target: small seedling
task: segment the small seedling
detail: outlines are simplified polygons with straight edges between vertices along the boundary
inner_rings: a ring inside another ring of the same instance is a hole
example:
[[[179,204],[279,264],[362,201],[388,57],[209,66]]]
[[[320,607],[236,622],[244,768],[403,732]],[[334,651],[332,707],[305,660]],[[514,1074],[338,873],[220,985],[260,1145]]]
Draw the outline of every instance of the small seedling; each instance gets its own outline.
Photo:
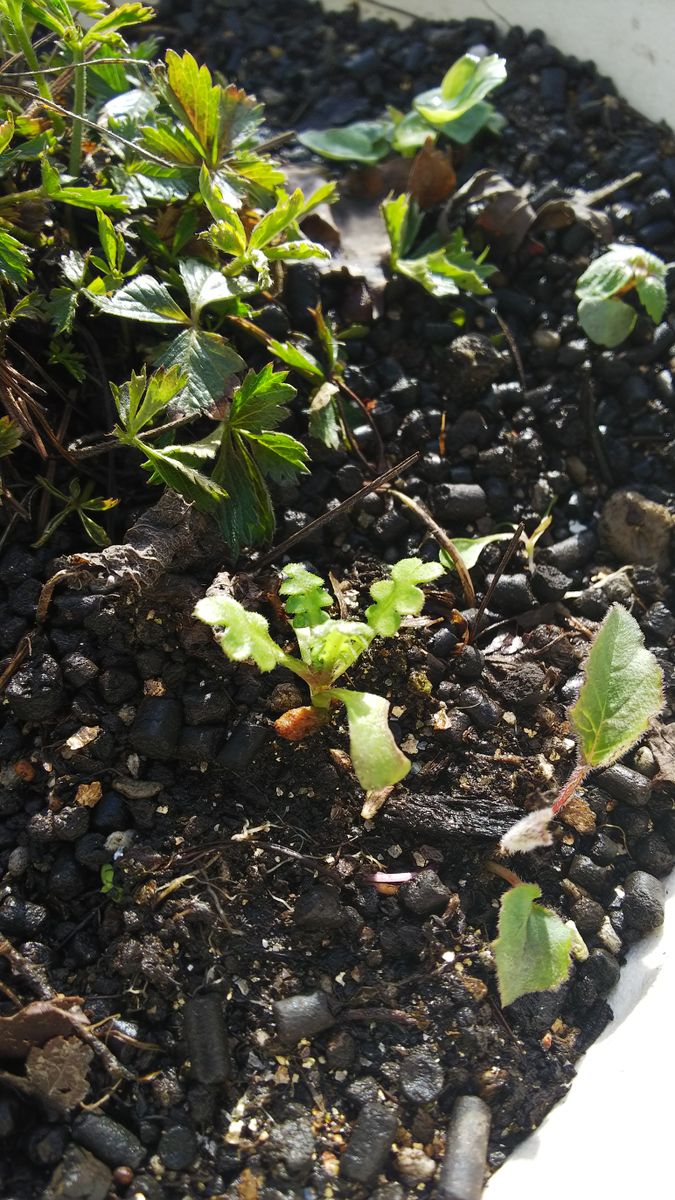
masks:
[[[402,560],[391,568],[389,578],[374,583],[369,591],[374,602],[366,611],[366,622],[332,619],[325,610],[333,603],[322,579],[299,564],[290,564],[283,569],[280,590],[300,650],[300,659],[286,653],[271,637],[267,620],[261,614],[249,612],[239,602],[223,594],[208,596],[198,602],[194,615],[219,629],[219,641],[226,656],[234,661],[253,660],[261,671],[270,671],[280,664],[302,678],[309,688],[311,705],[289,711],[276,722],[277,731],[290,740],[299,740],[326,722],[336,701],[346,705],[353,768],[361,786],[369,792],[394,785],[408,773],[411,763],[395,743],[388,723],[389,701],[382,696],[334,686],[340,676],[350,669],[375,638],[395,636],[405,615],[418,615],[424,605],[424,594],[418,585],[433,580],[442,573],[441,565],[412,558]]]
[[[634,290],[640,302],[652,320],[657,323],[662,319],[667,305],[666,277],[670,264],[666,264],[655,255],[637,246],[615,244],[585,270],[577,282],[576,294],[579,300],[578,315],[579,323],[592,341],[611,348],[621,344],[631,333],[637,321],[637,311],[619,298]]]
[[[643,635],[633,616],[617,603],[609,611],[595,635],[585,667],[584,682],[570,716],[578,747],[578,762],[551,806],[522,818],[502,839],[499,849],[506,854],[526,852],[551,844],[550,821],[564,808],[590,771],[611,765],[634,746],[663,707],[663,674],[655,656],[645,648]],[[575,951],[574,931],[555,913],[535,903],[540,892],[537,886],[520,882],[502,867],[496,870],[515,884],[502,900],[499,922],[499,935],[494,947],[501,1000],[504,1005],[529,992],[554,989],[568,977],[571,953]]]
[[[123,900],[124,894],[122,888],[115,881],[115,872],[112,864],[108,863],[102,865],[100,869],[100,874],[101,884],[100,891],[102,895],[109,895],[111,900],[118,904]]]
[[[392,271],[405,275],[421,285],[431,294],[438,298],[458,295],[462,291],[485,296],[490,290],[485,281],[498,269],[486,262],[487,247],[478,257],[474,257],[461,229],[455,229],[446,240],[438,232],[416,245],[422,224],[423,215],[415,200],[404,193],[395,198],[386,200],[382,205],[382,211],[391,246],[390,264]]]
[[[498,133],[504,123],[485,97],[506,79],[506,61],[495,54],[481,58],[467,53],[456,61],[448,71],[439,86],[416,96],[411,110],[406,114],[390,108],[383,119],[357,122],[351,125],[323,130],[307,130],[299,135],[300,142],[315,153],[331,160],[375,164],[393,151],[405,156],[413,155],[425,144],[443,136],[459,144],[466,144],[484,127]]]
[[[104,528],[89,516],[89,512],[99,512],[108,511],[119,503],[118,499],[92,496],[94,485],[91,481],[82,486],[76,477],[69,482],[68,493],[63,492],[47,479],[41,476],[35,477],[43,488],[64,506],[46,525],[40,536],[33,546],[38,548],[46,544],[59,526],[73,513],[77,515],[88,538],[97,545],[104,547],[110,544],[110,539]]]

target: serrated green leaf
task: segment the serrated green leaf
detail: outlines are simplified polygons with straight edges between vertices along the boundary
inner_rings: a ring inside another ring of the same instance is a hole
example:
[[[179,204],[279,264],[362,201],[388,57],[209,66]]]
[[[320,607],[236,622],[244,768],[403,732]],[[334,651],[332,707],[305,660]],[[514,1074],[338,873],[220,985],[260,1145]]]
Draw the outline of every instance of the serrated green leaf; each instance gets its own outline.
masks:
[[[194,503],[199,510],[208,513],[213,513],[220,504],[227,501],[228,493],[222,486],[202,473],[188,462],[183,462],[176,452],[179,448],[173,447],[166,451],[149,445],[139,440],[135,443],[146,456],[147,461],[141,465],[150,472],[150,481],[154,483],[162,482],[182,496],[189,502]]]
[[[261,471],[247,441],[235,430],[230,430],[228,425],[213,476],[225,483],[231,498],[220,504],[214,515],[219,529],[228,544],[235,560],[243,545],[253,545],[269,541],[274,533],[275,526],[274,513],[270,495]]]
[[[389,153],[395,125],[389,120],[359,121],[344,127],[331,128],[324,130],[307,130],[298,134],[299,142],[314,153],[331,160],[360,162],[367,164],[377,163]]]
[[[85,511],[78,509],[78,516],[85,532],[92,542],[96,545],[103,547],[110,545],[110,537],[102,526],[89,517]]]
[[[312,397],[308,412],[308,430],[311,437],[315,437],[330,449],[338,449],[341,439],[341,429],[338,417],[335,399],[339,389],[333,382],[325,381],[316,391]]]
[[[266,257],[271,261],[304,261],[312,259],[329,259],[331,254],[328,248],[304,238],[298,238],[273,246],[267,247],[265,251]]]
[[[266,344],[269,350],[284,363],[308,378],[324,380],[324,372],[313,356],[293,343],[287,342],[283,343],[273,339],[266,339]]]
[[[235,373],[244,367],[244,362],[224,337],[218,334],[192,328],[179,334],[156,359],[156,365],[167,368],[177,367],[187,380],[179,402],[180,409],[187,413],[208,407],[222,398],[229,381]]]
[[[177,103],[179,112],[201,147],[204,157],[215,165],[215,152],[218,140],[221,87],[213,84],[211,74],[205,65],[199,66],[193,56],[187,51],[181,56],[172,50],[167,50],[166,57],[168,82]]]
[[[139,275],[110,296],[92,296],[93,301],[98,308],[111,315],[158,324],[173,324],[186,325],[190,323],[189,318],[172,297],[165,284],[148,275]]]
[[[205,597],[197,603],[193,614],[205,623],[218,627],[225,627],[219,639],[221,647],[228,658],[238,662],[252,660],[262,672],[270,671],[284,659],[284,653],[271,637],[267,620],[260,614],[247,611],[244,607],[231,597],[220,595]]]
[[[444,569],[440,563],[424,562],[418,558],[409,558],[398,561],[390,570],[390,578],[378,581],[371,586],[370,593],[375,603],[366,610],[366,619],[373,630],[379,635],[385,637],[392,636],[398,631],[403,615],[416,615],[421,612],[425,599],[424,594],[418,584],[429,582],[441,575]]]
[[[162,122],[152,125],[141,126],[140,132],[142,144],[149,151],[175,164],[187,167],[197,167],[203,161],[199,146],[194,138],[186,136],[185,132],[180,126],[172,127]]]
[[[297,474],[309,474],[308,461],[308,452],[302,443],[290,435],[282,432],[271,430],[256,434],[245,431],[241,431],[247,438],[257,464],[265,477],[280,483],[293,480]]]
[[[668,296],[664,278],[656,275],[648,275],[644,278],[639,280],[636,285],[636,290],[640,301],[650,317],[656,323],[661,322],[667,305]]]
[[[578,738],[581,760],[592,768],[610,765],[630,749],[646,730],[650,723],[663,707],[663,673],[654,655],[645,648],[644,637],[635,619],[620,604],[613,604],[594,638],[584,670],[584,681],[577,701],[570,713],[570,719]]]
[[[145,7],[139,3],[127,3],[114,8],[106,13],[92,24],[86,32],[82,40],[83,48],[99,43],[107,43],[118,34],[120,29],[152,20],[156,15],[153,8]]]
[[[45,193],[49,199],[69,205],[94,211],[98,208],[107,212],[127,213],[129,206],[126,196],[114,193],[109,188],[90,188],[61,184],[59,172],[44,158],[42,164],[42,182]]]
[[[243,429],[248,433],[259,434],[274,428],[289,416],[289,411],[286,405],[295,397],[295,388],[286,382],[287,372],[275,371],[272,365],[268,363],[259,372],[249,371],[241,384],[234,392],[229,419],[231,428]]]
[[[383,202],[381,209],[391,245],[392,267],[396,266],[399,259],[404,257],[410,250],[418,235],[422,222],[423,217],[419,207],[413,199],[405,194],[401,194],[397,197],[389,199]]]
[[[378,790],[394,785],[407,775],[411,766],[410,761],[397,746],[388,723],[389,703],[384,697],[365,692],[355,692],[348,689],[331,689],[329,695],[344,702],[347,713],[352,764],[359,783],[366,790]]]
[[[576,282],[576,295],[581,300],[598,300],[609,299],[632,282],[633,274],[633,265],[627,256],[608,251],[589,265]]]
[[[121,268],[125,252],[124,236],[116,232],[110,218],[98,207],[96,212],[99,240],[111,272]]]
[[[333,601],[321,578],[308,570],[301,563],[290,563],[281,570],[282,580],[279,590],[280,595],[286,597],[285,608],[292,621],[294,628],[311,627],[321,624],[329,619],[324,609],[332,607]]]
[[[373,630],[366,624],[362,622],[329,619],[317,626],[310,628],[301,627],[295,630],[303,661],[326,677],[326,683],[333,683],[354,664],[371,643],[375,635]]]
[[[506,78],[506,61],[495,54],[481,58],[468,54],[456,61],[446,74],[440,86],[418,95],[413,102],[415,110],[432,125],[444,125],[457,119],[482,100]]]
[[[555,989],[567,979],[570,971],[573,933],[556,913],[535,903],[542,891],[537,884],[522,884],[508,890],[502,897],[498,927],[499,935],[493,944],[501,1004],[505,1006],[512,1003],[521,996],[540,991]]]
[[[26,248],[12,235],[4,229],[0,229],[0,277],[15,285],[25,284],[32,274],[29,265],[29,254]]]
[[[514,535],[508,531],[474,538],[454,538],[453,543],[461,557],[467,570],[472,569],[477,563],[484,548],[490,543],[511,539]],[[456,569],[453,561],[445,550],[441,549],[439,555],[439,559],[444,569],[451,571]]]
[[[192,318],[196,321],[203,308],[211,304],[230,299],[241,294],[242,288],[237,280],[229,279],[201,259],[187,258],[179,261],[179,271],[190,302]]]
[[[622,343],[632,331],[636,323],[637,314],[628,304],[618,299],[583,299],[578,306],[578,321],[585,333],[596,343],[612,348]]]
[[[46,312],[54,327],[56,333],[71,333],[79,298],[79,292],[67,287],[57,287],[50,292],[49,299],[46,306]]]

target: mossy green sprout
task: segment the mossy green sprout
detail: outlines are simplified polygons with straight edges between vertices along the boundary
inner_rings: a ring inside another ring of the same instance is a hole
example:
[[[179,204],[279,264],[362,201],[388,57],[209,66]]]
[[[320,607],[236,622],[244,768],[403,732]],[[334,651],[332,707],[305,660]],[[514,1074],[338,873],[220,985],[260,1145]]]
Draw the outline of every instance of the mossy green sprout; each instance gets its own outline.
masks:
[[[272,671],[277,665],[288,668],[308,685],[311,704],[298,720],[302,733],[325,723],[335,702],[344,704],[347,714],[352,764],[360,785],[369,792],[394,785],[406,776],[412,764],[395,742],[389,726],[389,701],[380,695],[335,686],[339,678],[354,665],[376,636],[395,637],[404,616],[420,614],[425,596],[419,585],[436,579],[444,571],[439,563],[426,563],[411,557],[392,565],[388,577],[373,584],[370,591],[374,603],[367,608],[364,622],[331,618],[326,610],[332,606],[332,599],[321,578],[297,562],[282,568],[280,592],[298,644],[300,658],[285,652],[271,636],[266,617],[249,611],[231,596],[220,593],[205,597],[196,604],[195,616],[218,629],[218,638],[225,655],[233,661],[253,661],[261,671]],[[294,741],[300,735],[289,730],[297,724],[282,720],[276,726]]]

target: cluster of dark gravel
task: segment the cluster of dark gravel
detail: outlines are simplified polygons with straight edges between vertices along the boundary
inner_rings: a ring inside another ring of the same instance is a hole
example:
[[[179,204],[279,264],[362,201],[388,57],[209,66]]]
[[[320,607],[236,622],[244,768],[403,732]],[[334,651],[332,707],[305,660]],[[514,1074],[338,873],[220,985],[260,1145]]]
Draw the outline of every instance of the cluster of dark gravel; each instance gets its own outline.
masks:
[[[410,632],[360,666],[359,681],[392,697],[396,737],[417,743],[407,786],[364,828],[351,778],[331,750],[347,745],[339,726],[298,747],[274,740],[269,719],[303,698],[294,681],[227,663],[189,613],[212,576],[172,575],[145,600],[56,588],[49,615],[7,688],[7,718],[0,732],[0,930],[58,992],[81,995],[91,1020],[111,1020],[109,1045],[139,1082],[122,1084],[100,1110],[54,1121],[12,1092],[0,1101],[0,1135],[9,1149],[0,1191],[28,1200],[52,1177],[50,1196],[249,1195],[255,1185],[268,1200],[338,1191],[390,1200],[431,1192],[445,1126],[459,1095],[479,1096],[493,1110],[489,1163],[494,1170],[570,1085],[575,1061],[612,1016],[607,1001],[626,949],[663,919],[662,877],[673,867],[675,844],[672,751],[655,737],[584,790],[585,807],[559,829],[557,847],[530,860],[546,900],[575,920],[592,953],[558,993],[523,999],[499,1019],[490,950],[501,884],[480,872],[487,848],[530,796],[551,787],[540,762],[554,762],[561,781],[574,759],[564,726],[591,632],[613,601],[630,604],[666,675],[666,720],[671,714],[675,609],[670,579],[669,526],[675,456],[672,317],[655,330],[643,319],[620,352],[601,351],[583,339],[575,320],[574,283],[596,245],[586,225],[545,233],[502,267],[496,299],[522,360],[523,378],[487,307],[468,300],[464,328],[447,321],[447,309],[407,282],[391,281],[366,336],[346,344],[347,381],[367,400],[392,463],[419,449],[422,457],[400,486],[425,503],[453,536],[485,532],[522,519],[531,531],[553,500],[553,523],[537,547],[533,571],[518,554],[494,588],[478,643],[458,653],[458,627],[436,608],[432,630]],[[675,227],[670,197],[675,161],[668,133],[636,116],[590,64],[561,56],[540,33],[498,35],[490,22],[414,24],[406,31],[298,2],[213,5],[161,9],[167,42],[183,45],[267,102],[270,128],[338,124],[372,115],[435,83],[459,52],[481,45],[506,55],[510,76],[497,101],[509,122],[500,140],[484,137],[457,166],[460,180],[489,165],[543,199],[573,186],[593,190],[637,170],[642,178],[600,204],[623,234],[674,260]],[[363,597],[380,561],[437,553],[413,514],[379,493],[301,543],[303,555],[323,574],[332,568]],[[314,447],[311,478],[279,492],[281,537],[356,491],[365,473],[353,456]],[[3,654],[31,629],[50,557],[63,543],[36,554],[15,544],[0,560]],[[319,301],[341,321],[354,299],[345,280],[298,265],[262,319],[277,338],[308,327],[306,309]],[[393,895],[382,894],[359,878],[371,863],[419,873]],[[488,546],[473,574],[479,596],[490,585],[504,549]],[[637,528],[643,561],[593,587],[596,572],[623,566]],[[114,865],[117,895],[101,894],[101,866]],[[97,1063],[90,1100],[103,1096],[111,1082]],[[376,450],[369,426],[356,431],[366,457]],[[0,982],[16,988],[17,980],[0,958]],[[305,431],[301,396],[294,418],[299,436]]]

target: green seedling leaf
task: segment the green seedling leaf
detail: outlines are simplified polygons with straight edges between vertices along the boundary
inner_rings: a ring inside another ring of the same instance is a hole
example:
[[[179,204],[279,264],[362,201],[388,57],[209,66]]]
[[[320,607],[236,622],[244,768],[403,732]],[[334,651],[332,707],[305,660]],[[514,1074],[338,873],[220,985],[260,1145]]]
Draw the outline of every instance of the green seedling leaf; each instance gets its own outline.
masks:
[[[645,648],[643,635],[635,619],[620,604],[613,604],[594,638],[584,671],[584,681],[577,701],[569,715],[578,739],[581,761],[591,768],[609,766],[634,745],[663,707],[663,673],[654,655]]]
[[[110,296],[92,296],[93,303],[101,310],[111,315],[158,324],[175,324],[186,325],[190,323],[189,318],[171,296],[166,285],[148,275],[140,275]]]
[[[578,320],[583,330],[595,343],[612,348],[622,343],[632,331],[637,321],[637,314],[629,305],[619,299],[583,299],[578,306]]]
[[[294,628],[311,627],[324,623],[329,619],[324,609],[331,607],[333,602],[320,577],[307,570],[301,563],[291,563],[282,569],[282,582],[279,589],[280,595],[286,597],[285,607]]]
[[[184,458],[182,454],[183,447],[169,447],[160,449],[138,440],[134,443],[146,456],[147,461],[142,464],[144,469],[150,472],[150,483],[163,483],[192,503],[202,512],[213,513],[217,507],[228,499],[228,492],[219,483],[205,475],[193,465],[189,449]]]
[[[453,543],[460,555],[467,569],[472,569],[477,563],[484,548],[489,544],[500,541],[509,540],[513,537],[512,533],[504,532],[473,538],[459,538],[453,539]],[[439,555],[439,560],[445,570],[455,570],[454,562],[446,551],[441,549]]]
[[[396,270],[399,259],[404,258],[411,249],[419,233],[422,224],[423,216],[416,202],[404,193],[397,197],[384,201],[381,208],[385,224],[391,245],[391,253],[392,267]]]
[[[555,989],[567,979],[570,970],[573,933],[557,914],[535,903],[542,891],[537,884],[522,884],[508,890],[502,897],[498,927],[499,935],[493,944],[501,1004],[505,1006],[512,1003],[521,996],[540,991]]]
[[[260,372],[249,371],[241,385],[234,392],[230,414],[230,427],[245,430],[247,434],[259,434],[274,428],[289,416],[288,404],[295,396],[295,388],[286,382],[287,372],[274,370],[272,364],[267,364]]]
[[[394,128],[393,122],[386,120],[356,122],[345,127],[330,128],[325,130],[307,130],[298,135],[299,142],[313,152],[329,160],[358,162],[371,165],[377,163],[390,152]]]
[[[415,110],[427,121],[434,126],[445,125],[456,120],[481,101],[507,77],[505,60],[494,54],[481,59],[468,53],[455,62],[446,74],[440,86],[419,95],[413,101]]]
[[[222,398],[230,378],[246,364],[222,335],[191,328],[180,333],[156,359],[156,364],[167,369],[177,367],[187,380],[178,405],[185,412],[195,412],[208,407]]]
[[[20,444],[22,437],[22,431],[19,425],[6,415],[0,418],[0,458],[8,457]]]
[[[421,612],[425,599],[424,594],[418,584],[432,581],[443,573],[443,568],[440,563],[425,563],[420,559],[415,557],[401,560],[391,567],[389,579],[375,582],[370,589],[370,594],[375,603],[366,610],[366,619],[373,630],[380,636],[386,637],[393,636],[398,630],[404,615],[417,615]]]
[[[388,723],[389,703],[384,697],[364,692],[356,692],[346,689],[331,689],[330,696],[344,702],[347,712],[350,743],[350,755],[354,771],[361,786],[368,791],[393,786],[407,775],[411,766],[410,761],[396,744]]]
[[[293,343],[287,342],[282,343],[274,339],[268,339],[266,344],[271,353],[287,365],[307,378],[324,381],[324,373],[321,367],[311,355]]]
[[[330,449],[339,449],[341,438],[341,430],[336,405],[335,398],[339,390],[336,384],[326,381],[315,392],[311,400],[308,412],[308,431],[311,437],[317,438]]]
[[[664,276],[650,274],[636,283],[636,291],[639,299],[651,319],[656,323],[660,322],[665,312],[668,298]]]
[[[208,624],[224,628],[219,637],[220,644],[227,657],[237,662],[252,660],[262,672],[268,672],[285,659],[284,653],[271,637],[267,620],[260,614],[250,612],[230,596],[219,595],[202,598],[196,605],[193,615]]]
[[[436,131],[416,111],[411,111],[396,123],[393,134],[392,149],[403,156],[411,156],[424,146],[429,138],[435,138]]]
[[[239,280],[229,279],[202,260],[187,258],[179,261],[179,270],[190,304],[192,319],[197,322],[203,309],[209,305],[239,297],[247,289]]]
[[[0,277],[9,283],[15,285],[26,284],[32,273],[29,266],[29,254],[25,247],[11,234],[0,228]]]
[[[361,622],[330,619],[314,627],[300,627],[295,630],[298,643],[303,661],[314,670],[321,679],[322,685],[326,686],[334,682],[357,661],[360,656],[369,646],[375,634],[369,626]]]

